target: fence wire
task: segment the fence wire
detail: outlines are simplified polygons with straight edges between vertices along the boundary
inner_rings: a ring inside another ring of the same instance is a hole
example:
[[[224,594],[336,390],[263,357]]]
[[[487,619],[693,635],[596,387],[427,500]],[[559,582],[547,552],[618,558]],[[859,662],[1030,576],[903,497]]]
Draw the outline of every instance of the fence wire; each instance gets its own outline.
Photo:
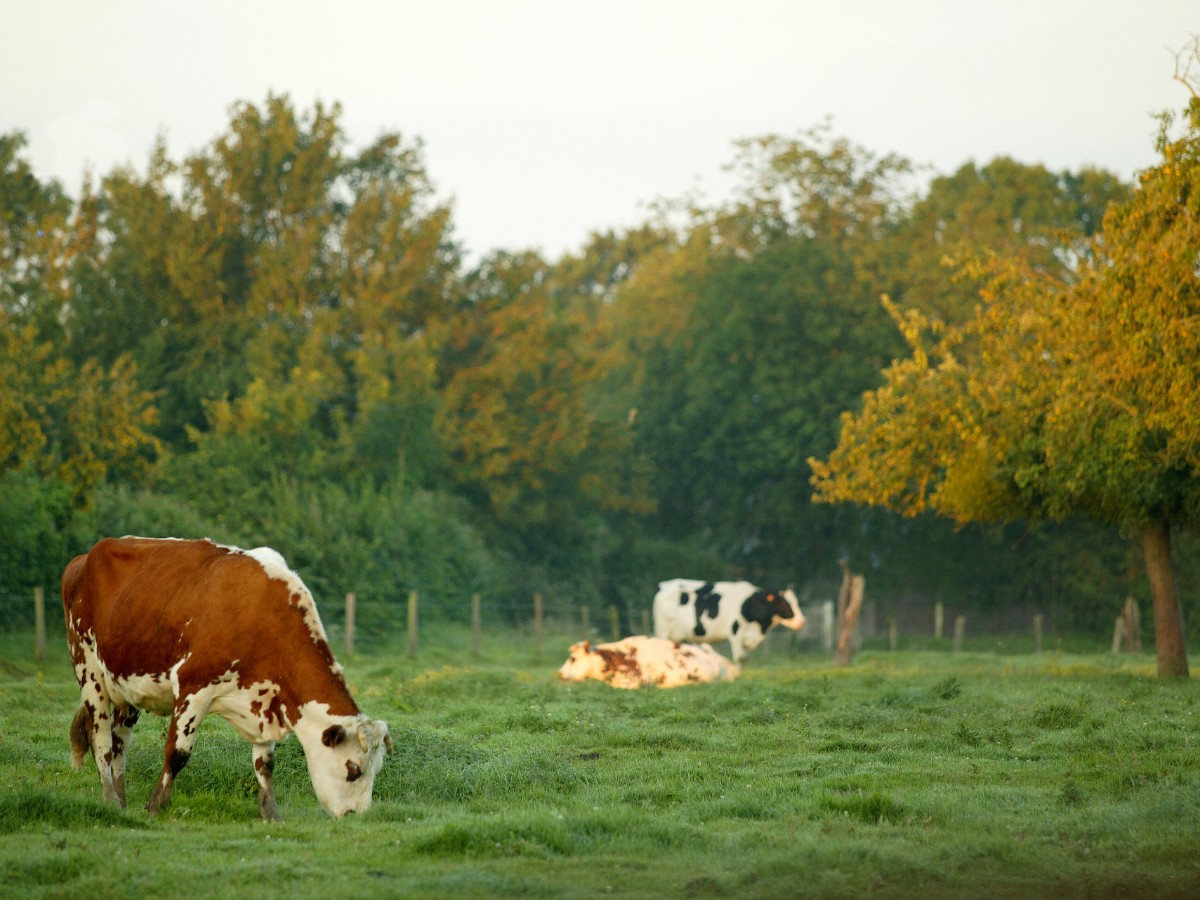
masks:
[[[437,598],[353,594],[317,604],[335,653],[364,652],[407,644],[411,654],[435,645],[453,630],[459,642],[465,628],[473,633],[476,647],[490,640],[526,641],[540,652],[554,653],[585,637],[596,643],[617,640],[631,634],[653,634],[651,605],[622,609],[613,606],[597,609],[576,603],[570,598],[537,596],[524,603],[503,602],[485,597]],[[1030,642],[1053,636],[1053,623],[1033,609],[981,610],[936,603],[919,597],[896,597],[864,602],[855,643],[894,649],[939,639],[949,644],[957,626],[975,641],[984,636],[998,640],[1018,636]],[[836,633],[836,610],[831,599],[804,604],[805,626],[800,632],[774,628],[756,654],[832,654]],[[28,635],[32,646],[37,620],[35,591],[0,591],[0,636]],[[51,648],[65,646],[65,629],[58,591],[43,591],[45,644]]]

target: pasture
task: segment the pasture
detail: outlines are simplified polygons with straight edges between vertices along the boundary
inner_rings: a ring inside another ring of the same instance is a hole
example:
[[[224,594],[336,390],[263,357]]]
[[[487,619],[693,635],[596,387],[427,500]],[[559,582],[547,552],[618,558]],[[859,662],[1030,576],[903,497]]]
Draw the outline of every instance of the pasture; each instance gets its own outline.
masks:
[[[285,741],[277,756],[276,789],[284,820],[269,824],[259,821],[249,748],[220,719],[208,718],[168,810],[154,821],[142,811],[160,769],[165,720],[145,715],[134,734],[128,774],[129,811],[102,805],[95,767],[71,770],[66,732],[79,698],[63,647],[54,644],[45,663],[34,662],[28,640],[0,639],[0,895],[30,897],[211,896],[592,897],[1200,896],[1200,693],[1195,682],[1157,682],[1151,656],[864,651],[849,669],[834,668],[823,656],[754,655],[738,682],[667,690],[617,691],[596,682],[563,684],[554,675],[573,638],[548,635],[540,658],[522,641],[494,640],[475,658],[466,629],[439,635],[415,661],[399,646],[342,660],[363,711],[389,720],[395,747],[376,783],[375,804],[365,815],[333,821],[316,804],[298,741]]]

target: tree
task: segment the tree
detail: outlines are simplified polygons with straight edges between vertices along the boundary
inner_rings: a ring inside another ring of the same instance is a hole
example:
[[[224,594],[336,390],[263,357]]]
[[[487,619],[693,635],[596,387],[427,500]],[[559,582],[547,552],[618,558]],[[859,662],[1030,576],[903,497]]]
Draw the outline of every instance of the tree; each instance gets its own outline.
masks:
[[[609,362],[596,317],[578,292],[554,288],[552,268],[535,254],[497,253],[486,258],[467,278],[459,314],[443,323],[441,407],[437,422],[439,434],[451,458],[455,477],[466,490],[483,498],[492,514],[506,527],[552,534],[561,547],[579,539],[580,524],[600,510],[641,509],[646,503],[636,479],[617,465],[628,442],[626,429],[597,415],[591,392]]]
[[[355,453],[354,467],[394,475],[414,416],[430,434],[433,359],[423,336],[430,317],[444,304],[458,265],[458,249],[450,237],[450,208],[434,202],[419,146],[387,133],[359,152],[349,152],[337,105],[298,112],[285,96],[270,96],[262,106],[241,102],[232,109],[228,131],[179,164],[168,159],[161,143],[152,153],[145,176],[121,169],[103,180],[96,203],[96,229],[106,236],[74,271],[76,294],[68,319],[75,355],[111,362],[124,352],[133,355],[146,379],[160,390],[161,437],[176,451],[189,449],[191,436],[216,424],[227,434],[239,429],[262,434],[290,461],[305,442],[341,463]],[[380,431],[399,439],[388,448]],[[427,452],[427,440],[407,460]]]
[[[964,271],[964,265],[985,251],[1007,257],[1022,257],[1037,271],[1068,279],[1078,254],[1086,251],[1086,243],[1098,229],[1109,202],[1128,198],[1129,188],[1109,173],[1093,169],[1054,173],[1039,165],[1026,165],[1006,157],[997,157],[982,167],[967,162],[951,175],[935,178],[924,196],[908,211],[895,236],[900,266],[891,295],[900,303],[911,303],[926,314],[958,324],[970,317],[978,300],[979,284]]]
[[[14,323],[34,323],[45,338],[55,327],[59,304],[46,296],[51,279],[48,273],[61,271],[67,238],[67,219],[71,210],[71,203],[56,181],[41,182],[21,155],[27,141],[22,133],[0,134],[0,307]]]
[[[1188,676],[1182,617],[1171,561],[1171,529],[1200,524],[1200,412],[1194,400],[1200,393],[1200,267],[1200,98],[1193,92],[1180,138],[1170,138],[1171,117],[1164,116],[1158,144],[1161,162],[1141,173],[1138,188],[1127,201],[1110,207],[1076,274],[1069,278],[1037,269],[1028,259],[995,257],[970,271],[984,282],[983,303],[966,324],[947,327],[915,311],[886,303],[909,343],[911,355],[888,368],[883,386],[864,395],[861,411],[844,413],[839,444],[824,461],[811,460],[816,499],[879,505],[911,515],[928,508],[961,522],[1014,519],[1038,521],[1084,516],[1138,533],[1154,605],[1158,672],[1161,677]]]
[[[740,143],[737,164],[746,182],[731,203],[712,209],[693,209],[687,233],[643,259],[634,275],[615,294],[612,313],[628,348],[629,400],[639,452],[654,465],[659,530],[681,541],[697,534],[731,564],[760,578],[797,578],[815,572],[831,516],[810,507],[806,456],[832,447],[837,413],[877,380],[879,371],[901,345],[874,299],[883,287],[881,249],[904,207],[900,186],[908,165],[897,157],[876,157],[821,128],[790,138],[773,136]]]
[[[135,363],[127,356],[118,356],[109,364],[74,357],[63,342],[63,321],[72,299],[69,275],[77,259],[94,238],[85,206],[70,217],[70,204],[55,181],[43,186],[19,155],[24,141],[20,135],[0,137],[0,385],[0,473],[28,468],[67,487],[76,504],[85,506],[93,489],[115,470],[131,474],[142,471],[159,446],[151,434],[157,414],[153,396],[140,386]]]

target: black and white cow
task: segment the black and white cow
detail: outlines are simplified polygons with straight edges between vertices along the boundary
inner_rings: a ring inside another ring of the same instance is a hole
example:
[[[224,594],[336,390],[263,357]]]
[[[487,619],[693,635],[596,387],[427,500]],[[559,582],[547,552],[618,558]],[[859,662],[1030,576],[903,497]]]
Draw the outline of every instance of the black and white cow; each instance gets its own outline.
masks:
[[[748,582],[708,582],[691,579],[674,579],[660,583],[653,605],[655,636],[669,640],[710,643],[729,640],[733,660],[740,665],[764,639],[768,630],[777,623],[798,632],[805,625],[805,619],[792,590],[772,591],[763,590]]]

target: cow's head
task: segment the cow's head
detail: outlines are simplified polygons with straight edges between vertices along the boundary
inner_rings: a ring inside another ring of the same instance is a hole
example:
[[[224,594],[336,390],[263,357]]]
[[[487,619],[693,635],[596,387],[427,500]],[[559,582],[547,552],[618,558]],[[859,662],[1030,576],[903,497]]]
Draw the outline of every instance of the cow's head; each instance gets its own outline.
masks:
[[[589,678],[599,678],[603,669],[603,660],[599,655],[592,651],[590,641],[585,640],[575,644],[570,647],[567,661],[559,668],[558,675],[560,679],[568,681],[583,681]]]
[[[794,631],[798,631],[804,627],[806,620],[799,606],[798,600],[790,588],[768,595],[768,600],[771,605],[771,611],[774,617],[773,624],[777,623]]]
[[[361,714],[354,716],[332,716],[319,733],[319,742],[305,741],[305,755],[312,783],[319,802],[332,817],[338,818],[348,813],[361,813],[369,808],[372,798],[373,783],[382,766],[385,753],[391,751],[392,743],[386,723],[380,720],[372,720]]]

